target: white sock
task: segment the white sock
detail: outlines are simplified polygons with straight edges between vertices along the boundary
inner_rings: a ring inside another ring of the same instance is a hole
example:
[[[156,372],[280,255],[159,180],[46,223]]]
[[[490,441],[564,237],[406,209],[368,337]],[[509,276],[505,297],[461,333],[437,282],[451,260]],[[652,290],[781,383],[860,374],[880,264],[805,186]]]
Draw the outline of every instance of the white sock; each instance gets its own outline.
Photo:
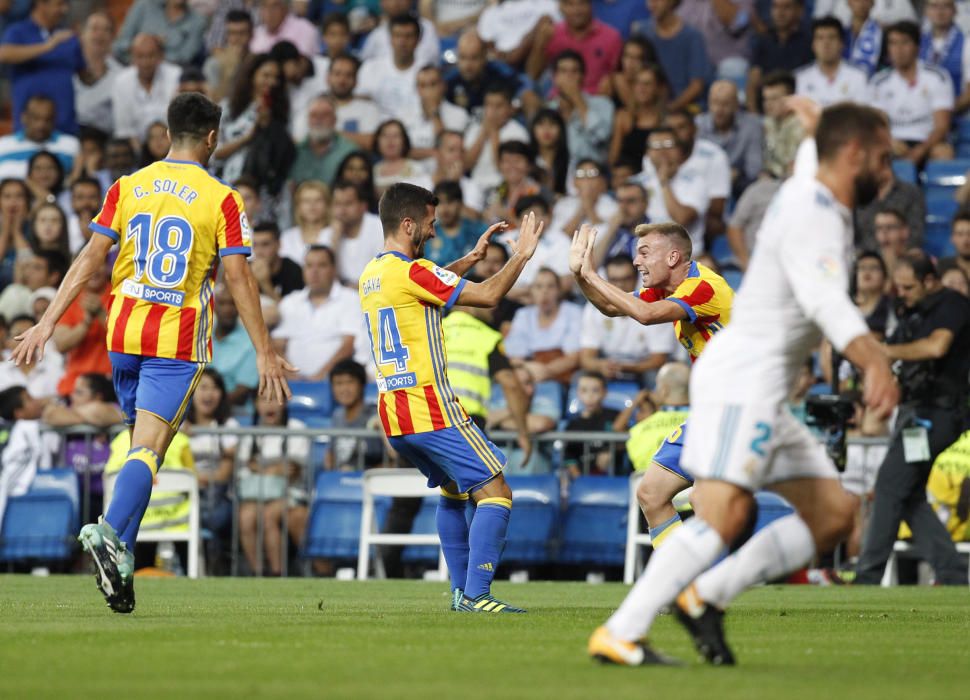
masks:
[[[741,593],[754,584],[772,580],[803,567],[811,561],[815,553],[815,545],[811,532],[804,521],[796,514],[792,513],[773,522],[758,532],[734,554],[700,576],[695,583],[696,592],[701,599],[723,609]]]
[[[663,547],[652,554],[647,567],[620,607],[607,621],[606,626],[613,635],[627,641],[635,641],[644,637],[660,609],[674,600],[678,594],[723,553],[726,547],[719,534],[696,516],[680,527],[667,538]]]

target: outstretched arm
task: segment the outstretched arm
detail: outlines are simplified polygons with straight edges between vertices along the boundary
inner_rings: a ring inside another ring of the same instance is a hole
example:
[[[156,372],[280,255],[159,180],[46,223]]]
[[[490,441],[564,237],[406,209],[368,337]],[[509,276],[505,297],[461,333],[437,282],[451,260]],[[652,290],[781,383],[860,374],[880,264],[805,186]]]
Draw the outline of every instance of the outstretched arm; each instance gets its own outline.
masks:
[[[268,397],[282,404],[292,396],[285,377],[285,373],[293,373],[298,371],[275,351],[263,318],[259,297],[258,285],[249,267],[246,257],[242,255],[227,255],[222,260],[225,270],[225,281],[238,309],[239,315],[256,351],[259,380],[258,392],[260,396]]]
[[[514,243],[513,254],[506,264],[494,275],[481,283],[466,282],[456,302],[461,305],[489,308],[497,305],[513,286],[527,263],[532,257],[536,249],[543,227],[543,222],[537,222],[534,212],[530,211],[522,221],[518,238]]]
[[[35,358],[38,363],[43,359],[45,345],[52,335],[56,323],[84,288],[87,283],[97,270],[104,267],[107,255],[114,242],[110,237],[100,234],[92,236],[69,269],[53,300],[39,322],[14,340],[22,341],[14,351],[11,359],[17,364],[31,365]]]

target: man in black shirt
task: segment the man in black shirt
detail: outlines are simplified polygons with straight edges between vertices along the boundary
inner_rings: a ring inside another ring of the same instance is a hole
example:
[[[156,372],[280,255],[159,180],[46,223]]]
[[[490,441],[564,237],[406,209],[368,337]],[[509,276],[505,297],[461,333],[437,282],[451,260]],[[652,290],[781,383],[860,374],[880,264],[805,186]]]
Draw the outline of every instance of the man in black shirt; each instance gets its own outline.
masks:
[[[291,292],[303,289],[304,285],[302,268],[294,261],[279,255],[280,245],[280,231],[276,224],[271,222],[264,222],[256,225],[253,234],[253,239],[251,269],[259,285],[261,294],[270,297],[277,302]]]
[[[856,583],[879,585],[888,558],[891,554],[901,519],[911,527],[917,552],[933,566],[937,581],[942,584],[967,585],[967,573],[944,526],[927,503],[926,486],[930,470],[936,457],[959,437],[966,426],[970,351],[970,302],[959,294],[941,286],[934,265],[925,257],[904,257],[898,262],[893,274],[893,281],[903,306],[898,327],[884,347],[888,356],[895,361],[903,398],[897,418],[892,442],[876,481],[874,506],[858,565]]]

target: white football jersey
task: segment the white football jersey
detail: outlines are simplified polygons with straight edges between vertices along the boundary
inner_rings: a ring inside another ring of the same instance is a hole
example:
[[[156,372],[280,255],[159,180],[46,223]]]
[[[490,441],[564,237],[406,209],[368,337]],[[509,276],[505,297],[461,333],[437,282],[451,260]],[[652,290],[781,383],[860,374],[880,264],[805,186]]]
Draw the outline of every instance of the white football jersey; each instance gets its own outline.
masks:
[[[895,69],[886,69],[876,74],[869,82],[870,93],[869,104],[884,111],[889,118],[891,135],[894,140],[924,142],[933,130],[933,113],[939,110],[952,110],[954,106],[954,91],[950,76],[945,70],[918,62],[916,82],[910,84]]]
[[[851,212],[815,177],[793,177],[783,185],[769,207],[757,237],[758,243],[741,287],[734,301],[731,323],[719,333],[695,364],[691,387],[703,387],[703,397],[692,396],[692,400],[738,404],[754,402],[784,402],[800,368],[819,343],[823,333],[840,352],[852,340],[869,332],[863,317],[847,294],[853,247]]]
[[[796,87],[796,94],[807,96],[824,108],[832,104],[845,101],[853,101],[865,103],[868,95],[868,77],[863,70],[845,61],[841,61],[832,80],[822,72],[816,62],[795,71]]]

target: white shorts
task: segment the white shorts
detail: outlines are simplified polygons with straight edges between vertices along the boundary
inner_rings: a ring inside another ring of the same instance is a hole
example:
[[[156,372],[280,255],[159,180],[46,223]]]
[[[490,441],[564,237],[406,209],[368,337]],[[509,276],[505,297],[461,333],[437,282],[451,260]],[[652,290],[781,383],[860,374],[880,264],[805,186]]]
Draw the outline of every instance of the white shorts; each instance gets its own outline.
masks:
[[[839,475],[823,446],[791,413],[786,406],[775,404],[745,404],[698,403],[692,405],[682,460],[683,467],[697,479],[714,479],[729,482],[753,492],[769,484],[803,478],[838,479]]]

